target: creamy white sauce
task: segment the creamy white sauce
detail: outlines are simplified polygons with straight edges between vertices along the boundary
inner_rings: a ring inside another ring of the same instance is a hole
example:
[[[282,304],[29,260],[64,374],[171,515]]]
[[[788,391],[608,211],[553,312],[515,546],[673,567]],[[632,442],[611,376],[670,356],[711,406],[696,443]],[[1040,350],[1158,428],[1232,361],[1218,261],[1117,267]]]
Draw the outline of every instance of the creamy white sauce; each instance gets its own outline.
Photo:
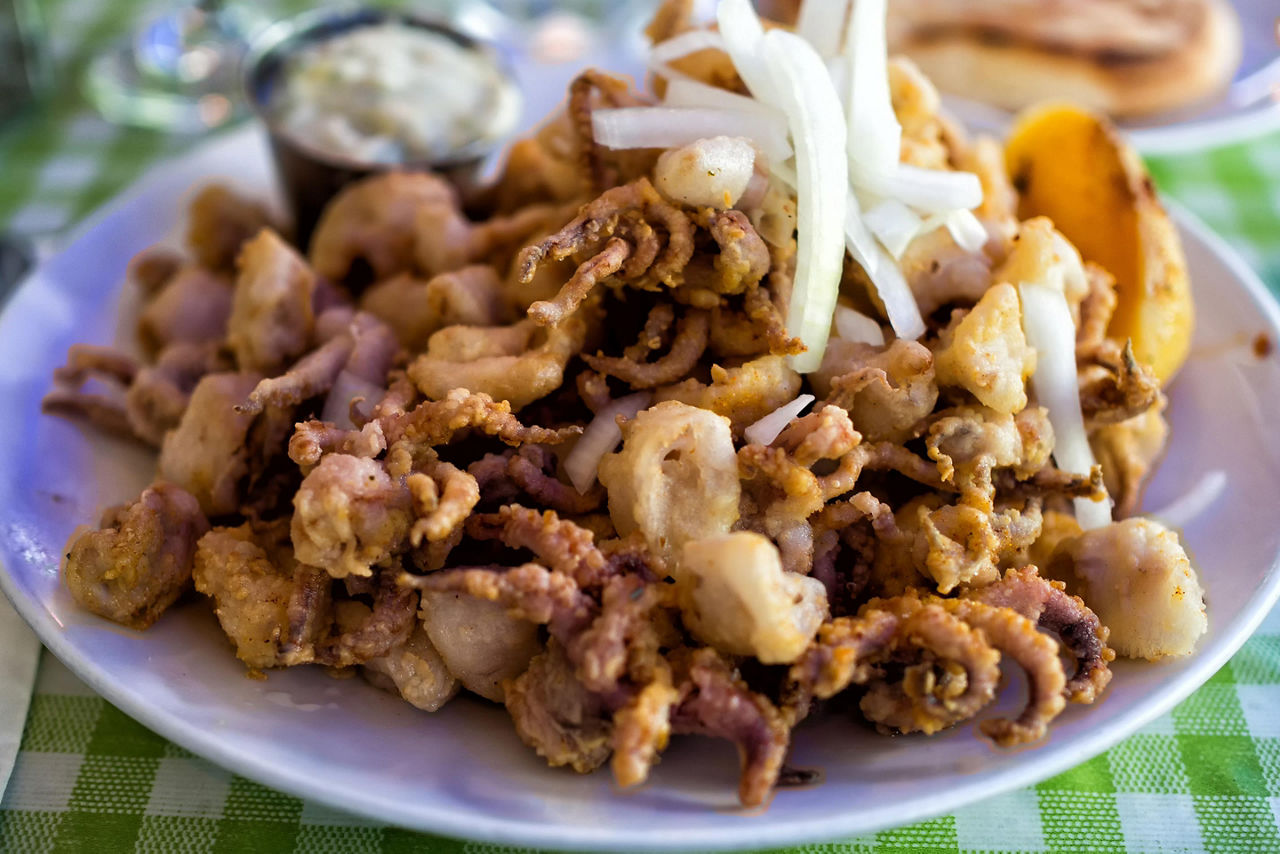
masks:
[[[345,158],[374,163],[397,163],[440,160],[479,140],[495,138],[508,131],[518,111],[518,95],[510,80],[489,56],[430,30],[393,21],[357,29],[304,49],[290,59],[273,105],[279,129],[308,147]]]

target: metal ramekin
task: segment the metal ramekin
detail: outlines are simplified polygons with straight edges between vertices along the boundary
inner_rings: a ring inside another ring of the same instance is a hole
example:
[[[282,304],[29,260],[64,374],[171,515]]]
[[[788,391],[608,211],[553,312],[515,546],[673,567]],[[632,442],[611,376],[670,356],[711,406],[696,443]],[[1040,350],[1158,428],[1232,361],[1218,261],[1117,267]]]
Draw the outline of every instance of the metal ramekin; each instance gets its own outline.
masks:
[[[439,159],[392,164],[366,162],[311,148],[278,128],[272,105],[272,95],[289,58],[300,50],[352,30],[391,21],[430,30],[489,57],[515,93],[519,93],[508,63],[494,47],[443,22],[401,11],[367,8],[314,9],[270,26],[254,42],[245,59],[243,79],[248,102],[268,131],[273,158],[295,222],[295,237],[299,246],[306,246],[325,205],[347,184],[371,175],[391,170],[432,171],[453,182],[465,196],[476,187],[482,165],[513,129],[520,110],[511,108],[510,127],[498,127],[492,138],[477,140]]]

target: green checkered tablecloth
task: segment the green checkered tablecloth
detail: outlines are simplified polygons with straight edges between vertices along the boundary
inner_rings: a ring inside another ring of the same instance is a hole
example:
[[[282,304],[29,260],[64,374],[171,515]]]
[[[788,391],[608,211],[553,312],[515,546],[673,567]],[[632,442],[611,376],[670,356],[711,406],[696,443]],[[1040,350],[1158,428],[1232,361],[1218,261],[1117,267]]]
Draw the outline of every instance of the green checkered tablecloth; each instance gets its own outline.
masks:
[[[1280,851],[1280,618],[1277,612],[1226,667],[1177,709],[1104,755],[1037,786],[1000,796],[929,822],[864,838],[808,847],[804,851],[1152,851]],[[187,753],[134,722],[98,697],[46,652],[43,659],[15,771],[0,804],[0,851],[287,851],[310,852],[495,851],[492,847],[425,836],[358,819],[264,788]],[[0,228],[49,235],[63,230],[135,179],[148,164],[191,146],[192,141],[111,127],[88,112],[69,83],[38,108],[0,127]],[[1280,135],[1208,154],[1165,159],[1151,164],[1158,183],[1230,241],[1280,294]],[[143,3],[114,0],[66,0],[45,3],[55,63],[69,82],[91,52],[132,26]]]

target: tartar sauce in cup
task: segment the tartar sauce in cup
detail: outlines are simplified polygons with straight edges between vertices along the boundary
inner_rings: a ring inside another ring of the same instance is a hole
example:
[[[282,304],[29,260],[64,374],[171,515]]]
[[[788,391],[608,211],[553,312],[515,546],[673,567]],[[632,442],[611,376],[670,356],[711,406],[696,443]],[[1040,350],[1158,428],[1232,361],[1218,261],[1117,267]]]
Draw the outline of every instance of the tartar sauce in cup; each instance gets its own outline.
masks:
[[[431,170],[454,182],[464,194],[475,187],[483,162],[515,127],[520,117],[520,91],[502,58],[492,47],[443,23],[402,12],[369,8],[362,9],[314,10],[271,26],[253,46],[244,74],[249,100],[267,129],[274,160],[295,219],[296,238],[304,246],[327,201],[349,183],[390,169]]]
[[[508,130],[520,106],[513,85],[490,56],[434,30],[391,20],[350,31],[305,47],[286,61],[283,77],[270,106],[278,129],[310,148],[345,158],[390,165],[441,160],[477,141],[497,137]]]

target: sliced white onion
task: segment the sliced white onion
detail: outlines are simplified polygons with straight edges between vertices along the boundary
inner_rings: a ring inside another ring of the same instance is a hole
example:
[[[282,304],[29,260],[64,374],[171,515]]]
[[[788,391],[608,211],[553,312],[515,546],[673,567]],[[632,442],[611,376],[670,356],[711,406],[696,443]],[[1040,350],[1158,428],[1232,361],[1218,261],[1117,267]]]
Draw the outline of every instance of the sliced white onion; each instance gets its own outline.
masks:
[[[882,256],[878,249],[878,245],[875,237],[865,223],[857,196],[851,192],[847,194],[845,227],[846,245],[853,258],[861,265],[873,282]]]
[[[723,136],[749,138],[773,162],[782,162],[791,156],[791,147],[787,140],[786,126],[763,115],[737,111],[702,109],[681,109],[665,107],[627,107],[595,110],[592,117],[594,138],[600,144],[613,149],[656,148],[678,148],[704,138]]]
[[[902,130],[892,106],[888,77],[888,56],[886,34],[887,0],[856,0],[852,13],[849,17],[845,44],[850,80],[847,108],[847,148],[854,177],[888,174],[899,164]],[[893,194],[882,193],[886,198]]]
[[[982,204],[983,193],[980,181],[973,173],[926,169],[900,163],[896,168],[883,172],[867,172],[860,169],[852,173],[854,183],[859,189],[883,198],[893,198],[912,208],[925,213],[948,213],[957,209],[970,210]]]
[[[750,0],[720,0],[716,14],[718,27],[728,53],[738,74],[754,97],[767,104],[776,105],[775,88],[773,76],[763,62],[761,53],[763,45],[764,31],[763,25]]]
[[[879,244],[862,220],[856,198],[849,192],[845,224],[846,245],[856,261],[861,265],[873,284],[896,336],[903,339],[916,340],[925,332],[925,325],[914,296],[898,265]]]
[[[863,213],[863,221],[890,255],[895,259],[900,259],[910,243],[921,231],[923,224],[922,219],[901,202],[891,198],[880,202]]]
[[[828,72],[841,103],[844,104],[848,103],[850,82],[849,66],[847,58],[842,54],[826,58]]]
[[[759,211],[762,206],[770,186],[770,180],[767,174],[757,170],[752,174],[745,191],[735,206],[740,210],[752,212]]]
[[[650,49],[648,56],[648,62],[651,67],[663,65],[671,61],[708,49],[725,49],[724,39],[719,33],[708,29],[692,29],[657,44]]]
[[[945,225],[958,246],[967,251],[975,253],[981,251],[990,239],[986,229],[970,209],[958,209],[947,215]]]
[[[750,97],[709,85],[693,79],[681,78],[668,81],[664,102],[665,106],[683,108],[702,108],[758,114],[772,119],[781,125],[785,123],[785,118],[775,110]]]
[[[793,192],[798,188],[799,179],[793,162],[782,162],[770,165],[770,173],[772,177],[777,179],[780,183]]]
[[[649,406],[653,395],[649,392],[640,392],[613,401],[600,409],[564,460],[564,469],[575,489],[582,495],[596,482],[599,463],[605,455],[615,450],[621,441],[622,434],[616,420],[618,414],[630,419]]]
[[[837,306],[835,314],[835,325],[838,336],[844,340],[855,343],[864,343],[882,347],[885,343],[884,332],[877,320],[847,306]]]
[[[351,430],[356,428],[350,417],[350,403],[357,398],[363,398],[365,403],[364,410],[370,410],[383,396],[385,389],[353,373],[343,370],[336,377],[333,386],[327,395],[320,420],[332,423],[340,429]]]
[[[798,35],[810,43],[819,54],[825,58],[836,55],[840,49],[840,43],[850,0],[804,0],[800,8],[795,30]]]
[[[1038,403],[1046,408],[1055,436],[1053,455],[1059,468],[1072,474],[1087,475],[1096,461],[1089,445],[1080,403],[1075,348],[1075,326],[1064,294],[1050,286],[1025,282],[1020,285],[1023,328],[1028,342],[1037,352],[1036,368],[1031,381]],[[1077,520],[1086,531],[1111,523],[1111,500],[1076,499],[1075,506]]]
[[[764,445],[770,445],[790,423],[798,417],[802,411],[816,399],[813,394],[802,394],[789,403],[785,404],[762,418],[745,429],[744,435],[749,443]]]
[[[1227,483],[1227,476],[1224,470],[1213,470],[1208,472],[1186,493],[1159,510],[1146,514],[1157,519],[1172,528],[1183,528],[1205,512],[1215,503],[1225,490]]]
[[[792,359],[794,369],[804,374],[818,369],[824,356],[843,271],[845,242],[841,227],[846,215],[848,176],[844,125],[838,99],[823,61],[808,43],[792,33],[775,29],[764,37],[762,51],[766,66],[774,73],[778,100],[773,104],[787,115],[796,151],[797,191],[797,261],[794,285],[787,317],[788,330],[803,341],[807,350]]]

